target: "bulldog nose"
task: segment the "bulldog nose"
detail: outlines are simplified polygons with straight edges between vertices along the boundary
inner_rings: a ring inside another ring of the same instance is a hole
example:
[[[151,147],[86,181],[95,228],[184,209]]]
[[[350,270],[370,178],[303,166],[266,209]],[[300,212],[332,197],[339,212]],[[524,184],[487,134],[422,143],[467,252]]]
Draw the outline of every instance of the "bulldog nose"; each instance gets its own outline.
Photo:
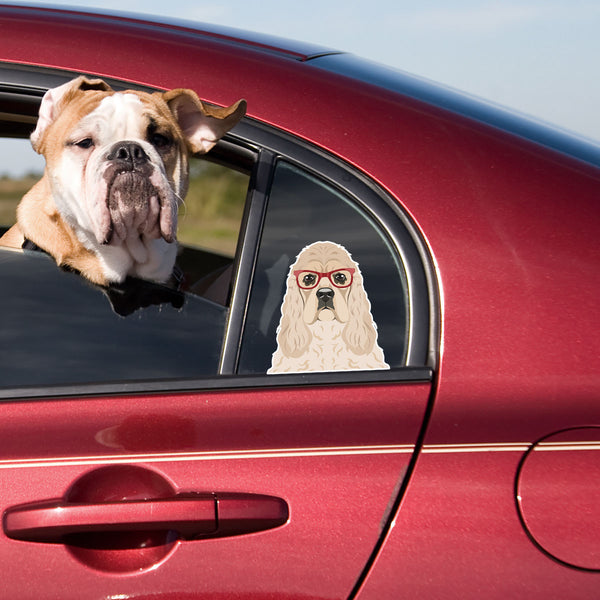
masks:
[[[330,288],[320,288],[316,293],[316,298],[324,303],[325,303],[332,300],[334,296],[334,290]]]
[[[107,157],[108,160],[113,161],[117,161],[130,168],[131,169],[146,163],[149,159],[142,147],[138,143],[132,142],[119,142],[112,147]]]

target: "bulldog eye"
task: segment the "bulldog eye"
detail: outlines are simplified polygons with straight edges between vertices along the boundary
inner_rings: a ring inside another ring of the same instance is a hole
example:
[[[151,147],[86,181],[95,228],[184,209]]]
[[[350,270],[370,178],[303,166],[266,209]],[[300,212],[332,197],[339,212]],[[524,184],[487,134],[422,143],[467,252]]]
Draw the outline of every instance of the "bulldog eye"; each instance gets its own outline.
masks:
[[[85,138],[83,139],[73,143],[73,145],[83,149],[88,149],[94,146],[94,143],[92,138]]]
[[[152,145],[158,149],[166,149],[170,147],[172,143],[171,138],[166,135],[158,133],[154,133],[150,135],[149,140]]]

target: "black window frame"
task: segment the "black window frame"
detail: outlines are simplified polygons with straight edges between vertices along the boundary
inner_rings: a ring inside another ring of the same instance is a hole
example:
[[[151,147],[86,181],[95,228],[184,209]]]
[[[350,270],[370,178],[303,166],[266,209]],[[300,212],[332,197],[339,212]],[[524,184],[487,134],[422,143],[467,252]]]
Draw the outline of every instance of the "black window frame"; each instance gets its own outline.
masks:
[[[247,200],[241,226],[234,266],[231,299],[218,374],[191,380],[170,379],[157,381],[14,388],[0,389],[0,399],[23,399],[54,396],[93,396],[110,394],[178,392],[288,386],[401,382],[431,382],[437,362],[439,325],[435,270],[425,242],[420,235],[417,227],[395,199],[366,175],[342,160],[307,142],[267,124],[246,117],[211,152],[211,159],[226,166],[251,171]],[[408,322],[406,364],[386,371],[353,371],[280,375],[237,375],[236,371],[265,215],[268,195],[276,164],[283,160],[326,182],[357,204],[385,234],[404,266],[406,276],[408,305]],[[10,98],[13,107],[23,106],[22,118],[15,118],[15,137],[23,137],[32,129],[40,100],[46,88],[66,82],[76,74],[58,70],[15,65],[2,65],[0,69],[0,100]],[[106,79],[116,90],[136,87],[115,79]]]

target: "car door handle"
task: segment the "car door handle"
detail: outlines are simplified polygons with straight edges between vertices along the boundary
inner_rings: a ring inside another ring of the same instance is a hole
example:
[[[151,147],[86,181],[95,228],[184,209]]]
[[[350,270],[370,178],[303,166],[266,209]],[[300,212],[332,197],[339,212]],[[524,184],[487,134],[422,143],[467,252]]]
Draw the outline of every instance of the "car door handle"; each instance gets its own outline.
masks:
[[[270,529],[285,524],[290,516],[286,501],[276,497],[253,494],[226,494],[178,495],[170,498],[96,503],[77,503],[59,500],[28,504],[10,508],[4,513],[3,526],[5,534],[10,538],[24,541],[48,543],[62,543],[66,536],[77,534],[111,532],[111,533],[168,530],[177,531],[179,539],[186,540],[240,535]]]

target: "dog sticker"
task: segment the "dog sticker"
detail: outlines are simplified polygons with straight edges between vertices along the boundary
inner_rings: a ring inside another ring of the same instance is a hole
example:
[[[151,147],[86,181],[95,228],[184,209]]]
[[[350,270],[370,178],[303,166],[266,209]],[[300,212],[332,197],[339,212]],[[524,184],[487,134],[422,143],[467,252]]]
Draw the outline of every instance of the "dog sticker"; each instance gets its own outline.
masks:
[[[358,265],[343,246],[329,241],[312,243],[302,250],[289,271],[286,290],[281,308],[281,318],[277,333],[277,348],[272,357],[272,365],[268,374],[354,370],[390,369],[377,342],[377,328],[371,314],[371,306],[363,284],[363,278]]]

